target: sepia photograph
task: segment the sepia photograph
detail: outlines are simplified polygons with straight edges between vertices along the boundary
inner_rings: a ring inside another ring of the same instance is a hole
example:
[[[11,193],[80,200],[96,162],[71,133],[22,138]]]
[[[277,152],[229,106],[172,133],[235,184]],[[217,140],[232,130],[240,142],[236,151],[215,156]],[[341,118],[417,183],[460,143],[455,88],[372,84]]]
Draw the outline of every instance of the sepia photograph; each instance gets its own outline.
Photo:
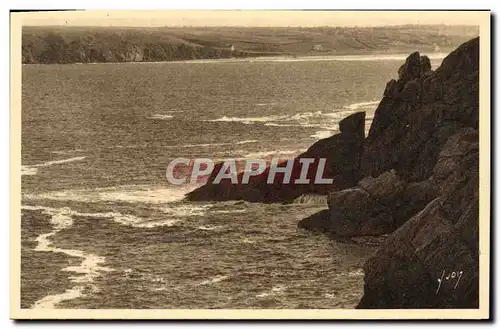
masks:
[[[18,319],[167,319],[391,319],[487,319],[490,315],[490,11],[303,11],[299,10],[91,11],[11,12],[11,318]]]

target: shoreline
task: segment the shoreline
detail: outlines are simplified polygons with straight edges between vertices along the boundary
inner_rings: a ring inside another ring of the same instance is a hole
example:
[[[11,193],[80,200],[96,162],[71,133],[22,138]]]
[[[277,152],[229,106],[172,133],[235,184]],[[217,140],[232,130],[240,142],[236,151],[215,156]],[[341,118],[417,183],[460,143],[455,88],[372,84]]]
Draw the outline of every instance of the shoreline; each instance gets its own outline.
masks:
[[[81,62],[59,63],[22,63],[22,65],[82,65],[89,64],[91,65],[106,64],[184,64],[227,63],[252,62],[291,62],[314,61],[381,61],[398,60],[403,61],[408,57],[407,53],[397,52],[368,52],[364,53],[350,53],[330,55],[292,55],[288,54],[280,55],[268,55],[249,57],[215,58],[216,59],[195,59],[183,60],[161,61],[134,61],[112,62]],[[421,52],[422,55],[426,55],[429,59],[434,60],[444,59],[449,53],[441,51],[432,53]]]

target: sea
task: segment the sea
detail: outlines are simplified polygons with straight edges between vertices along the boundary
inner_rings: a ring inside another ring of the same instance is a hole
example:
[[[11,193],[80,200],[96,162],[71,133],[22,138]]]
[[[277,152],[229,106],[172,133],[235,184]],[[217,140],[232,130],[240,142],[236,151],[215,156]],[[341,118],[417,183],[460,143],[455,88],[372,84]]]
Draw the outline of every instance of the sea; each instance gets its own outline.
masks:
[[[305,197],[290,204],[265,204],[240,201],[216,202],[188,202],[182,199],[197,185],[170,185],[165,176],[167,165],[174,158],[209,158],[214,160],[281,157],[289,158],[298,155],[318,140],[338,133],[338,121],[353,113],[366,110],[368,129],[387,82],[395,77],[407,55],[379,55],[184,61],[186,62],[22,65],[22,133],[21,308],[96,309],[320,309],[354,308],[363,294],[363,263],[383,242],[384,237],[352,239],[341,241],[296,229],[298,221],[328,207],[324,197]],[[434,70],[446,54],[430,54]]]

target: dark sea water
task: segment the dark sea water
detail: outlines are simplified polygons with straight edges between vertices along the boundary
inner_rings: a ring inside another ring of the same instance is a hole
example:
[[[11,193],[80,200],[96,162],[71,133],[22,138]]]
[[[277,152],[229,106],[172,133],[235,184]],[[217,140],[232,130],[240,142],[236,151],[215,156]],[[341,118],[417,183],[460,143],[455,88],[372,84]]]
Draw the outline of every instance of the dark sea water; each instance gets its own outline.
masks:
[[[22,308],[354,308],[361,296],[363,280],[362,264],[376,249],[379,241],[365,240],[346,242],[331,241],[325,237],[297,231],[296,224],[299,220],[327,207],[321,198],[311,198],[305,202],[286,205],[239,202],[185,202],[181,198],[195,186],[171,186],[165,180],[165,170],[170,160],[178,157],[224,159],[264,158],[276,155],[291,157],[300,153],[317,140],[337,133],[339,120],[356,111],[367,111],[367,129],[388,80],[394,78],[405,57],[354,56],[330,60],[297,59],[121,64],[23,65],[22,124]],[[433,68],[441,61],[435,58]]]

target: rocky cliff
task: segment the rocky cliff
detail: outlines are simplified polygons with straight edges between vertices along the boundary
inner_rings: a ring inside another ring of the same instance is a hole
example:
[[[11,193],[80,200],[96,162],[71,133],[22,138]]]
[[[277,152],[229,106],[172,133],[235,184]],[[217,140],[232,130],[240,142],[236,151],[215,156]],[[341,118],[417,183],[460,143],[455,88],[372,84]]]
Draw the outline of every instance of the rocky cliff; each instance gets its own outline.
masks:
[[[290,201],[304,194],[326,194],[329,208],[302,220],[297,225],[306,229],[325,232],[335,237],[373,236],[391,234],[386,243],[364,265],[365,276],[364,295],[357,308],[478,308],[479,262],[478,258],[479,202],[479,37],[463,44],[447,56],[435,71],[431,70],[429,59],[416,52],[411,54],[398,71],[399,78],[388,83],[374,117],[368,136],[364,137],[364,113],[353,114],[340,122],[340,134],[319,141],[294,160],[292,179],[300,176],[300,158],[326,158],[326,177],[333,178],[333,185],[297,185],[280,183],[281,176],[275,184],[266,184],[269,171],[252,178],[249,184],[207,184],[187,195],[189,200],[214,200],[241,199],[260,202]]]
[[[391,234],[387,242],[364,266],[365,278],[364,295],[357,308],[478,308],[478,280],[479,262],[478,258],[479,202],[479,144],[478,131],[479,109],[479,38],[466,42],[444,59],[440,67],[431,72],[428,58],[417,53],[411,54],[399,71],[399,79],[389,82],[377,110],[368,136],[364,142],[358,176],[363,177],[355,186],[330,193],[328,197],[329,209],[299,221],[299,227],[327,232],[335,236],[354,236]]]

